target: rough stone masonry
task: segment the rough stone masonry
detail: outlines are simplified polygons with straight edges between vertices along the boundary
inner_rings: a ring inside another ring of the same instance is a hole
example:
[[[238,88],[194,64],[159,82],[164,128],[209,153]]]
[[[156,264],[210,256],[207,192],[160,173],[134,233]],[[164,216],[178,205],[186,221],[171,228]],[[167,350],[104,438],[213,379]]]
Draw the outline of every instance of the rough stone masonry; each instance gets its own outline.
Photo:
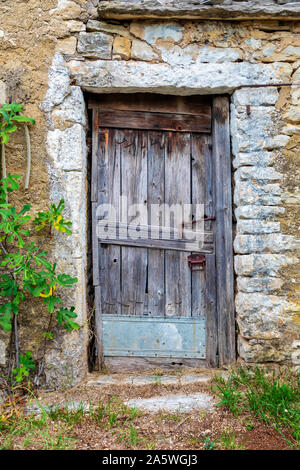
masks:
[[[53,258],[68,272],[80,279],[67,302],[75,305],[81,327],[79,331],[66,334],[59,330],[57,338],[47,357],[46,382],[57,387],[72,385],[83,379],[88,371],[87,354],[90,315],[86,300],[87,284],[87,151],[86,142],[87,128],[85,92],[101,93],[152,92],[184,95],[201,94],[229,94],[231,98],[231,125],[235,236],[234,243],[236,283],[236,312],[239,361],[243,363],[300,367],[299,243],[300,121],[300,87],[277,87],[278,83],[300,83],[300,2],[274,1],[259,1],[143,0],[112,1],[84,0],[5,0],[0,4],[0,103],[6,102],[9,96],[25,105],[25,112],[38,122],[31,130],[33,159],[31,188],[22,194],[22,203],[28,200],[36,211],[47,206],[49,199],[56,203],[62,196],[66,201],[68,216],[73,222],[73,234],[63,246],[58,233],[49,246]],[[30,337],[31,348],[37,356],[42,339],[39,326],[46,318],[33,303],[25,316],[23,342]],[[11,173],[24,173],[25,164],[21,131],[8,148],[8,168]],[[3,366],[7,359],[7,339],[0,333],[0,362]],[[247,85],[275,85],[270,87],[247,88]]]

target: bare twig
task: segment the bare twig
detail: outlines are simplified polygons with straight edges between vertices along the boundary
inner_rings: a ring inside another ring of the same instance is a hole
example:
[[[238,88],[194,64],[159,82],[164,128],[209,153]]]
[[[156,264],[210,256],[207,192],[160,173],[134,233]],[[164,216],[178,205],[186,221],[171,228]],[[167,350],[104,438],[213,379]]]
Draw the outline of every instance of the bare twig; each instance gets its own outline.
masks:
[[[30,176],[31,166],[31,151],[30,136],[28,127],[26,123],[24,124],[25,134],[26,143],[27,161],[27,167],[25,183],[25,189],[28,189],[29,185]]]
[[[13,323],[12,332],[14,337],[15,349],[15,359],[16,367],[19,367],[19,348],[18,329],[17,316],[14,312],[13,315]],[[11,334],[10,355],[9,371],[9,375],[10,377],[12,366],[12,334]],[[5,255],[9,254],[8,253],[2,242],[0,242],[0,248]],[[15,273],[10,273],[13,278],[16,283],[16,277]]]
[[[185,418],[175,427],[175,431],[176,430],[189,419],[190,419],[190,416],[189,416]]]
[[[2,173],[2,178],[6,178],[6,166],[5,149],[5,145],[3,142],[1,145],[1,157]]]

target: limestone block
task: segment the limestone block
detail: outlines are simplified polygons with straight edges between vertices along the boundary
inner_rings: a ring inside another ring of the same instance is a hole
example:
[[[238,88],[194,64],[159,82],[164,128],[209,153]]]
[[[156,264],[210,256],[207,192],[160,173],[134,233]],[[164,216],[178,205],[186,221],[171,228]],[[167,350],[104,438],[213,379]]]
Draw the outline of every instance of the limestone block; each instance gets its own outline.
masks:
[[[77,41],[76,37],[72,36],[72,37],[65,39],[59,41],[56,48],[56,51],[61,52],[59,53],[67,55],[71,55],[75,54],[76,50]]]
[[[87,88],[92,87],[94,92],[101,92],[108,89],[117,91],[135,90],[151,92],[151,91],[172,93],[173,92],[188,94],[208,94],[229,93],[239,86],[251,83],[273,83],[279,79],[284,80],[286,76],[290,74],[291,67],[287,64],[250,64],[245,62],[217,64],[209,64],[203,63],[200,68],[196,63],[186,68],[179,66],[172,67],[167,64],[132,61],[85,61],[84,65],[82,61],[70,60],[67,65],[77,85]],[[102,34],[100,33],[79,33],[83,34]],[[284,140],[288,136],[282,136]]]
[[[257,58],[261,57],[265,61],[273,62],[278,61],[283,62],[285,61],[292,62],[296,61],[300,59],[300,47],[298,46],[294,46],[290,45],[282,50],[280,52],[274,44],[263,49],[262,54],[256,54],[255,57]]]
[[[296,106],[291,106],[286,113],[284,113],[283,117],[288,121],[294,123],[300,123],[300,108],[299,104]]]
[[[263,220],[239,220],[237,224],[237,233],[242,234],[264,234],[279,233],[280,231],[280,223],[278,222],[271,222]]]
[[[246,235],[238,234],[235,239],[234,243],[234,247],[235,253],[239,254],[262,253],[266,252],[279,253],[285,252],[292,249],[298,248],[299,244],[292,236],[275,233],[276,234],[256,235]]]
[[[130,58],[131,44],[130,40],[124,37],[117,37],[114,39],[113,46],[113,55],[121,58],[127,60]]]
[[[78,244],[74,244],[74,248],[82,251],[76,254],[76,257],[82,257],[86,250],[85,246],[86,234],[86,200],[85,196],[86,192],[86,154],[84,154],[83,171],[80,172],[76,171],[67,171],[63,173],[61,181],[62,183],[62,188],[59,197],[58,201],[62,196],[65,200],[66,208],[66,213],[72,222],[72,229],[74,232],[74,239],[81,240],[81,246]],[[75,256],[74,252],[72,256]],[[76,194],[76,199],[74,196]],[[53,192],[52,190],[51,197]]]
[[[265,184],[261,181],[260,183],[251,181],[240,181],[240,179],[236,179],[236,182],[234,192],[234,202],[237,206],[248,205],[256,205],[277,206],[281,204],[281,198],[283,191],[281,187],[278,183]]]
[[[279,340],[273,340],[263,341],[258,339],[248,340],[239,336],[238,339],[238,351],[239,355],[245,362],[250,363],[276,362],[283,361],[289,359],[290,355],[288,348]]]
[[[242,51],[236,48],[220,48],[203,46],[201,47],[195,44],[191,44],[183,48],[176,46],[172,48],[157,47],[161,50],[161,54],[163,61],[173,66],[176,65],[187,66],[194,63],[198,64],[205,63],[218,63],[235,62],[242,59]]]
[[[283,202],[288,204],[291,205],[293,204],[298,205],[300,204],[300,191],[297,187],[294,191],[285,191],[282,195],[282,200]]]
[[[6,86],[4,82],[2,81],[0,81],[0,106],[6,102]]]
[[[263,144],[263,148],[267,150],[270,150],[281,149],[287,145],[290,139],[290,137],[286,135],[277,135],[277,136],[270,138],[266,139]]]
[[[77,317],[76,321],[80,326],[84,326],[86,322],[86,315],[85,317],[86,309],[85,303],[86,301],[86,291],[85,286],[86,282],[85,269],[85,265],[86,261],[85,257],[78,258],[70,257],[59,256],[57,262],[58,260],[58,267],[61,271],[69,274],[69,275],[78,279],[78,281],[73,288],[67,289],[67,292],[62,293],[63,301],[69,306],[74,306]],[[71,237],[64,237],[64,240],[73,238]]]
[[[85,127],[86,123],[86,113],[84,97],[82,91],[80,87],[74,86],[70,86],[70,94],[66,97],[62,103],[55,108],[52,114],[53,117],[57,117],[63,119],[63,120],[80,124]]]
[[[86,26],[83,22],[75,20],[70,20],[66,22],[66,26],[67,26],[69,32],[72,33],[82,32],[86,30]]]
[[[6,361],[6,346],[4,342],[5,341],[0,340],[0,365],[5,365]]]
[[[232,151],[235,156],[241,153],[258,152],[267,149],[275,149],[283,147],[288,142],[289,138],[288,136],[279,136],[278,128],[279,126],[279,114],[275,107],[252,107],[250,115],[247,115],[246,108],[245,106],[236,107],[235,105],[231,105],[231,125],[232,147]]]
[[[77,49],[79,53],[86,57],[94,58],[107,59],[111,58],[112,47],[113,41],[113,37],[104,33],[99,32],[91,33],[81,32],[79,36]]]
[[[300,340],[297,340],[293,342],[292,347],[292,353],[291,357],[292,359],[292,363],[295,365],[300,365]]]
[[[300,103],[300,88],[298,87],[295,87],[291,88],[291,101],[292,105],[298,106]]]
[[[265,107],[263,106],[257,107],[253,107],[250,111],[250,115],[247,114],[246,106],[236,106],[232,105],[231,108],[232,113],[232,117],[235,121],[235,127],[238,133],[248,140],[252,138],[262,138],[268,136],[267,131],[272,135],[271,133],[274,129],[274,125],[279,116],[277,110],[272,106]]]
[[[244,153],[243,152],[237,153],[232,163],[234,168],[238,168],[243,166],[247,166],[264,167],[271,165],[275,162],[276,158],[276,153],[260,151],[256,152]]]
[[[244,206],[240,206],[235,209],[235,216],[237,220],[249,219],[270,220],[274,219],[277,215],[282,215],[286,212],[284,207],[269,206],[249,205]]]
[[[239,276],[260,276],[277,277],[280,271],[284,266],[288,266],[298,262],[296,257],[280,254],[251,254],[249,255],[238,255],[234,257],[235,272]]]
[[[254,106],[275,105],[278,99],[279,95],[277,88],[269,88],[262,88],[254,89],[250,88],[237,90],[233,95],[233,103],[237,106],[245,106],[247,105]]]
[[[290,1],[287,3],[283,0],[276,2],[271,0],[267,1],[255,1],[207,0],[204,1],[198,0],[107,0],[100,0],[98,7],[99,13],[102,17],[111,18],[158,18],[162,19],[170,17],[182,19],[182,18],[230,19],[243,19],[248,20],[252,18],[282,19],[287,18],[293,19],[300,15],[300,9],[298,3]]]
[[[81,9],[79,5],[73,1],[69,0],[58,0],[57,8],[50,10],[50,14],[54,14],[58,16],[62,19],[68,20],[69,19],[76,19],[80,16],[81,12]]]
[[[283,331],[288,327],[288,318],[283,315],[285,302],[283,298],[278,296],[261,294],[256,292],[249,294],[239,292],[236,297],[235,306],[236,304],[237,317],[237,321],[240,329],[240,333],[242,337],[250,339],[252,338],[261,339],[280,339]]]
[[[133,22],[130,27],[131,34],[140,39],[144,40],[150,44],[155,45],[158,39],[162,39],[175,42],[179,42],[182,38],[183,34],[181,25],[177,23],[164,22],[162,23],[153,23],[149,25],[141,23],[137,23]]]
[[[48,350],[45,361],[46,365],[45,371],[47,384],[58,389],[63,389],[70,388],[84,379],[87,373],[87,357],[88,331],[86,326],[81,328],[77,331],[73,331],[64,335],[60,340],[61,341],[54,340],[54,347]]]
[[[237,277],[237,283],[238,291],[245,293],[253,293],[257,292],[266,293],[271,293],[281,288],[283,283],[282,279],[274,277],[260,277],[256,278],[244,277]]]
[[[271,167],[265,167],[267,168],[261,167],[257,168],[251,167],[240,167],[235,173],[235,178],[236,182],[239,178],[242,181],[252,180],[253,181],[267,181],[265,182],[274,181],[278,181],[282,179],[283,175]]]
[[[281,133],[289,136],[298,135],[300,134],[300,126],[298,125],[293,124],[288,124],[288,125],[281,129]]]
[[[298,60],[297,65],[298,63],[298,67],[295,71],[292,77],[293,82],[299,82],[300,80],[300,64]]]
[[[79,124],[74,124],[73,126],[64,130],[57,129],[48,132],[47,142],[46,146],[53,163],[54,168],[66,171],[79,171],[83,169],[86,147],[86,136],[83,127]]]
[[[147,61],[151,61],[158,58],[158,56],[156,52],[154,52],[150,45],[143,41],[135,39],[132,42],[131,57],[134,59],[144,60]]]
[[[126,38],[131,38],[131,35],[128,29],[121,25],[115,24],[111,24],[101,21],[93,20],[89,20],[87,23],[86,28],[88,32],[104,32],[112,34],[116,34],[119,36],[128,37]]]
[[[246,153],[240,152],[236,153],[235,157],[233,161],[233,167],[238,168],[244,166],[267,167],[273,164],[276,160],[276,153],[261,151],[252,151],[254,152]]]
[[[57,53],[54,58],[52,66],[49,69],[48,76],[49,84],[48,88],[44,102],[40,106],[42,110],[47,112],[51,111],[53,107],[60,104],[70,92],[70,81],[69,72],[66,66],[63,58],[61,54]]]

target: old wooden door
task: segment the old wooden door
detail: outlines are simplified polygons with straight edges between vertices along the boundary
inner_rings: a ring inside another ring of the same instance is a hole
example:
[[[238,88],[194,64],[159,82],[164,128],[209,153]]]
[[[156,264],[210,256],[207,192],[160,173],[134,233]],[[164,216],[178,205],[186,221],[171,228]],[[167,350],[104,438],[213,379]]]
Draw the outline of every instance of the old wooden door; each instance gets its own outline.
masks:
[[[99,358],[110,366],[141,368],[149,366],[217,365],[217,356],[223,364],[234,360],[234,339],[231,204],[231,177],[227,98],[185,97],[134,94],[130,95],[105,95],[89,101],[89,105],[93,110],[93,151],[91,192],[93,212],[93,273],[95,290],[96,324]],[[195,231],[200,237],[202,243],[189,243]]]

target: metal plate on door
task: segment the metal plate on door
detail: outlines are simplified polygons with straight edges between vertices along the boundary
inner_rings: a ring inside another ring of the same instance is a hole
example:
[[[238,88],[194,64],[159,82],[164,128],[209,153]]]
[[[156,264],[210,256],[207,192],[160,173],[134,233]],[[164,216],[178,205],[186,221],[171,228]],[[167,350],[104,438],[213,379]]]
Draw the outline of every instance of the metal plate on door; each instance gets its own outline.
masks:
[[[130,316],[102,315],[103,335],[103,356],[156,357],[205,358],[205,318],[201,317],[195,318]]]

